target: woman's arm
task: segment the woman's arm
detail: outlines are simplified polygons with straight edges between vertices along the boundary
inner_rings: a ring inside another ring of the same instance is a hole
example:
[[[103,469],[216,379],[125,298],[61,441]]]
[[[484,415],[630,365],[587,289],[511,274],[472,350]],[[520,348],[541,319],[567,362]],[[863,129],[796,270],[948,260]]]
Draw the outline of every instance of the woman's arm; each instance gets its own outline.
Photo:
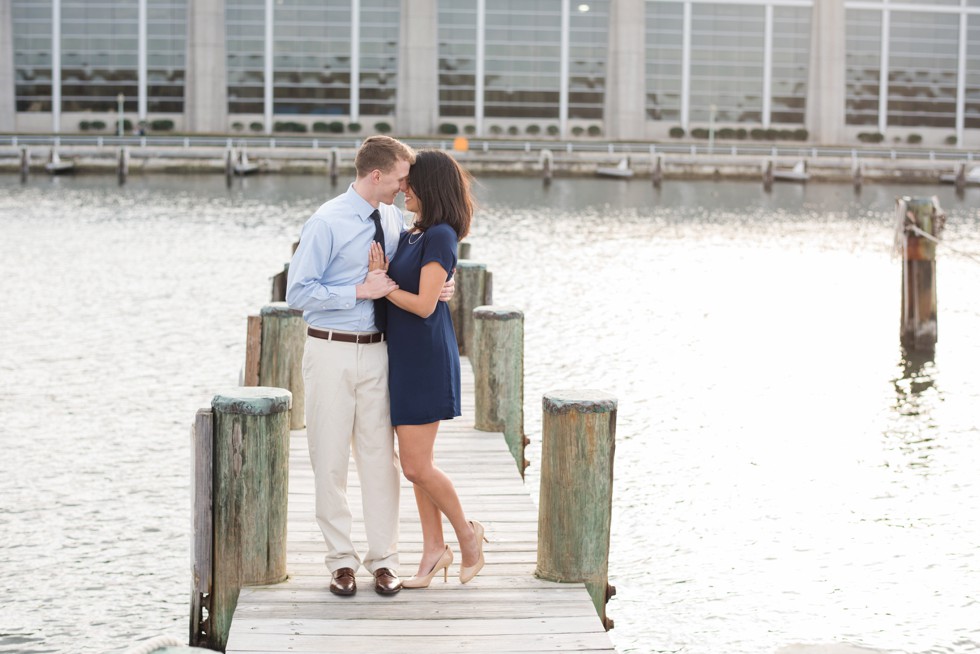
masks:
[[[393,291],[386,296],[390,302],[402,309],[415,314],[424,319],[429,317],[434,311],[447,278],[447,273],[440,263],[432,261],[422,267],[420,275],[419,294],[415,294],[399,289]]]

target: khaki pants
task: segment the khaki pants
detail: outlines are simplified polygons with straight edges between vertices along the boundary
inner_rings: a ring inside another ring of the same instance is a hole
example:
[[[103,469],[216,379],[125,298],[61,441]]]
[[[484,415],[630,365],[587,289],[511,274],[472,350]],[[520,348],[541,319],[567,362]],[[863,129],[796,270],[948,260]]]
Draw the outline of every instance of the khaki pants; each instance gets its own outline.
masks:
[[[389,404],[387,342],[363,345],[309,337],[306,341],[303,364],[309,450],[315,478],[316,517],[327,547],[326,564],[331,572],[343,567],[358,569],[362,562],[351,541],[352,516],[347,499],[348,469],[352,446],[361,486],[368,550],[362,561],[369,572],[385,567],[397,570],[400,468],[395,451]]]

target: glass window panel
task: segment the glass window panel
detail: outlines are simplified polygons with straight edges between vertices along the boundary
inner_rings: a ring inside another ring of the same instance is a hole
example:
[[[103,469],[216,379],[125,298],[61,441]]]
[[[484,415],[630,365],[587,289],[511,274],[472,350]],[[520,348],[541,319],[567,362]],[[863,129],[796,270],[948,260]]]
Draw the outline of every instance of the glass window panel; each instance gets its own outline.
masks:
[[[872,10],[846,10],[846,97],[845,122],[849,125],[878,125],[879,94],[880,92],[881,12]]]
[[[681,104],[683,17],[683,5],[679,3],[653,2],[647,1],[646,6],[646,109],[647,117],[653,120],[679,121]]]
[[[450,116],[473,117],[476,112],[475,103],[477,19],[475,0],[440,0],[439,5],[438,21],[439,111],[440,116]]]
[[[275,114],[350,115],[351,49],[351,4],[349,0],[284,0],[275,7],[274,44],[274,110]]]
[[[888,101],[888,124],[892,126],[955,127],[959,26],[959,15],[930,12],[893,11],[891,15]]]
[[[775,124],[804,124],[805,116],[810,47],[811,8],[773,7],[773,42],[771,84],[771,122]]]
[[[361,0],[361,23],[360,100],[359,113],[363,115],[380,116],[394,116],[395,110],[397,79],[397,63],[399,34],[400,2],[396,0]]]
[[[26,0],[12,0],[11,9],[13,38],[16,112],[50,112],[52,108],[52,69],[51,54],[52,48],[51,35],[52,31],[51,20],[52,10],[50,1]]]
[[[184,109],[185,53],[186,47],[186,1],[176,0],[147,0],[147,110],[151,113],[182,113]]]
[[[264,113],[264,40],[265,6],[264,0],[226,0],[226,40],[228,85],[227,89],[229,114],[245,113],[258,114]]]
[[[568,117],[575,119],[589,119],[602,120],[606,72],[609,4],[609,0],[593,0],[587,3],[572,4],[569,25],[569,100]]]
[[[969,15],[967,25],[967,43],[965,93],[965,107],[964,124],[966,128],[980,128],[980,15]],[[980,0],[976,0],[979,4]]]

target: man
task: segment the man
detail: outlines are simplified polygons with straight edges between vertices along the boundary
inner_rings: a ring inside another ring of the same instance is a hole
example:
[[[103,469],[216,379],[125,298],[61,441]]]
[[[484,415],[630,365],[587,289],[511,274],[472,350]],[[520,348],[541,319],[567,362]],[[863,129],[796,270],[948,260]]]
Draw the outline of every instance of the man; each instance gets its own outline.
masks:
[[[394,595],[402,586],[396,573],[400,474],[389,413],[387,344],[384,339],[382,306],[376,318],[375,303],[397,287],[382,269],[368,273],[368,255],[371,242],[382,238],[389,258],[394,254],[404,222],[401,212],[392,205],[398,193],[405,191],[409,169],[416,155],[410,147],[390,137],[376,136],[365,139],[355,158],[356,178],[346,192],[324,204],[307,220],[289,268],[286,299],[291,308],[301,309],[309,326],[303,364],[309,450],[315,478],[317,520],[327,545],[326,563],[331,572],[330,591],[341,596],[356,593],[355,571],[362,565],[374,575],[376,592]],[[351,443],[361,485],[368,550],[362,561],[351,542],[351,516],[346,492]],[[450,298],[454,286],[448,283],[440,299]]]

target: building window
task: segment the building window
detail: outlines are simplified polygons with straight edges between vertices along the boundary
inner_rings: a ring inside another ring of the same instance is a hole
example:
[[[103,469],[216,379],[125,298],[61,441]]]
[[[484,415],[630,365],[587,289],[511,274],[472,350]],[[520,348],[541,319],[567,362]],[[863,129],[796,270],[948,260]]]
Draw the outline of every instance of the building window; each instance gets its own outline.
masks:
[[[12,11],[16,112],[51,112],[52,108],[52,9],[50,1],[24,0],[13,0],[11,7]]]
[[[946,13],[893,11],[891,17],[889,68],[888,73],[888,112],[887,121],[889,126],[955,127],[958,65],[959,15]]]
[[[724,123],[762,123],[765,22],[764,6],[751,5],[699,4],[692,6],[690,85],[690,122],[708,123],[713,107],[716,121]]]
[[[569,98],[568,117],[574,119],[603,119],[603,112],[607,54],[609,0],[592,0],[587,3],[572,3],[569,36]]]
[[[440,0],[439,5],[438,57],[439,75],[439,115],[449,117],[474,117],[476,113],[475,101],[477,49],[477,16],[475,0]]]
[[[774,7],[773,14],[772,83],[771,90],[771,122],[778,124],[804,124],[805,115],[809,66],[811,10],[807,8]]]
[[[184,109],[185,56],[186,40],[186,3],[173,0],[147,0],[147,23],[146,27],[147,39],[147,112],[166,113],[182,113]]]
[[[879,109],[881,38],[881,11],[846,10],[846,125],[877,125]]]
[[[360,61],[360,98],[359,111],[360,115],[385,116],[393,116],[395,111],[398,66],[400,4],[399,0],[361,0]]]
[[[486,13],[485,96],[485,117],[559,119],[560,87],[561,3],[555,0],[495,0],[487,3]]]
[[[274,30],[274,114],[350,115],[351,49],[351,0],[289,0],[276,7]]]
[[[232,114],[264,114],[264,46],[265,0],[227,0],[226,9],[226,33],[228,92],[228,111]]]
[[[683,3],[646,2],[646,111],[648,119],[677,121],[681,120],[683,47]]]
[[[967,26],[967,44],[966,65],[964,127],[969,128],[980,128],[980,15],[969,15]]]
[[[95,2],[91,0],[62,0],[62,44],[62,110],[68,112],[100,111],[107,112],[117,110],[117,95],[121,93],[125,98],[124,111],[135,112],[138,106],[138,8],[136,0],[116,0],[109,2]]]

